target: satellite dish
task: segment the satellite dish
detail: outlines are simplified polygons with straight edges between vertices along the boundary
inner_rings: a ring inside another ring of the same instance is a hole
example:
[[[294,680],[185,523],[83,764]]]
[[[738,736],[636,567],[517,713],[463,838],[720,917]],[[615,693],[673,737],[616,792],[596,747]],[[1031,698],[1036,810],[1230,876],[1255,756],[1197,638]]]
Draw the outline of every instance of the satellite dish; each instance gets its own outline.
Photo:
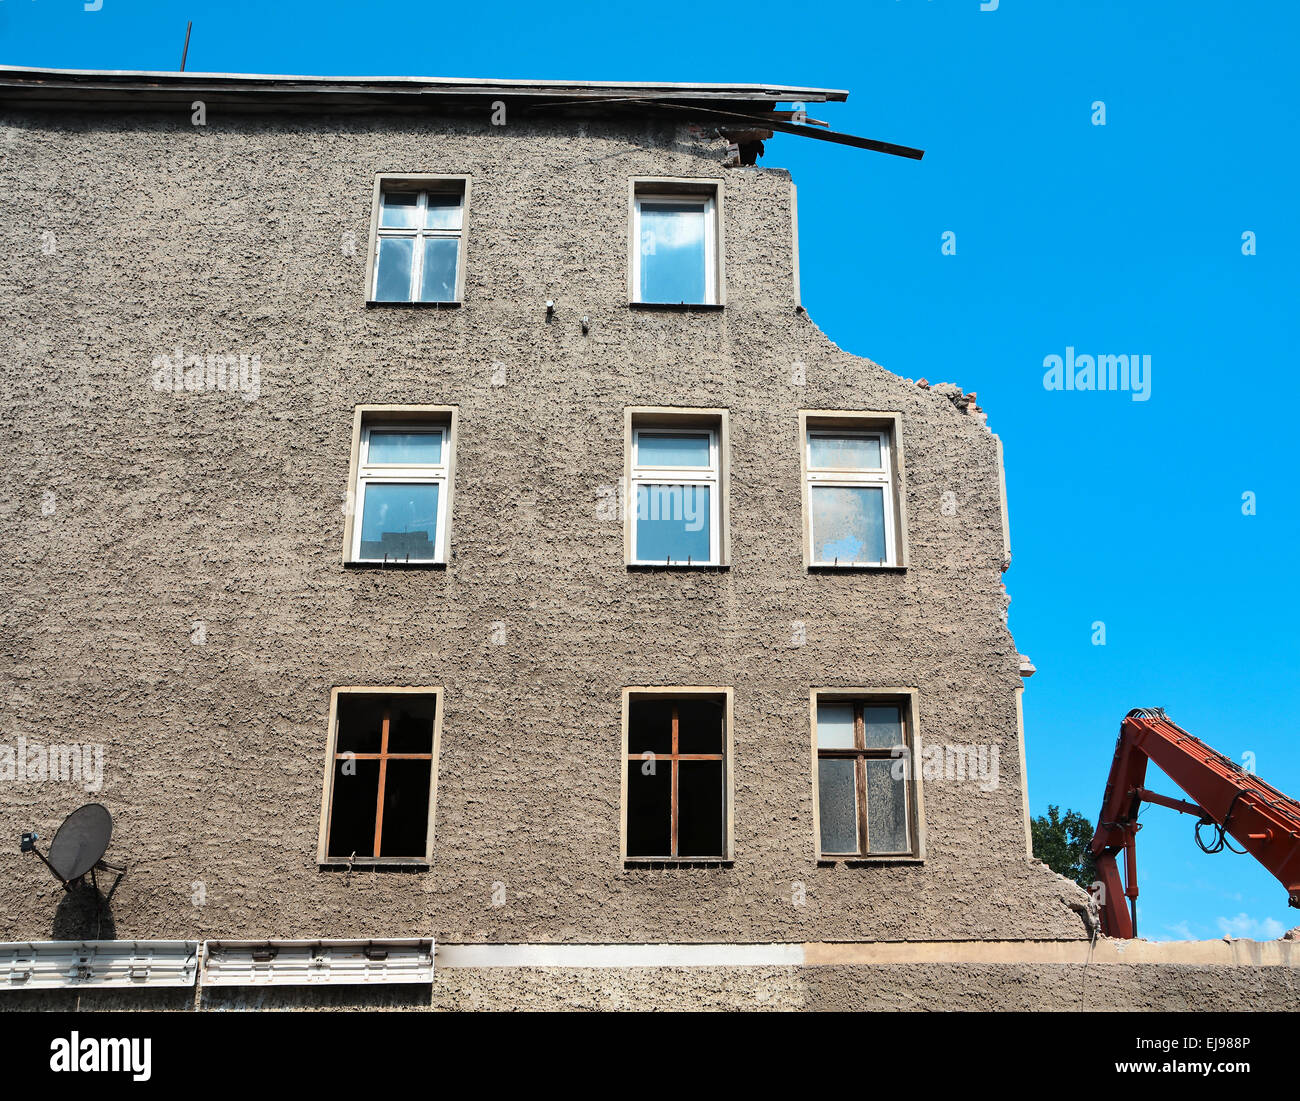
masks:
[[[113,825],[110,813],[102,804],[91,803],[70,813],[56,832],[49,849],[47,861],[58,878],[66,883],[73,882],[91,871],[101,860],[106,852],[111,838]]]
[[[39,837],[35,832],[23,833],[20,847],[24,853],[33,852],[43,861],[67,891],[89,873],[97,894],[96,869],[117,872],[117,877],[107,896],[110,900],[127,868],[112,864],[103,859],[112,836],[113,823],[110,813],[102,804],[94,803],[82,806],[67,816],[56,832],[49,849],[48,857],[35,848]]]

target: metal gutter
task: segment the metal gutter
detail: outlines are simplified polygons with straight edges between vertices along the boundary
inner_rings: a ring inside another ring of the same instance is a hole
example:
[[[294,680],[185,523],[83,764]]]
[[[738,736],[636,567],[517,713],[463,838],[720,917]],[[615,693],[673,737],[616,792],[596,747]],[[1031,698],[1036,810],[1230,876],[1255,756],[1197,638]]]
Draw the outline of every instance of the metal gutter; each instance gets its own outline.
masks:
[[[434,977],[434,941],[430,938],[389,938],[385,939],[261,940],[223,940],[203,942],[201,986],[245,986],[254,987],[283,986],[368,985],[431,983]]]
[[[143,987],[194,987],[198,970],[199,943],[195,941],[156,940],[93,941],[37,941],[0,943],[0,990],[136,988]]]

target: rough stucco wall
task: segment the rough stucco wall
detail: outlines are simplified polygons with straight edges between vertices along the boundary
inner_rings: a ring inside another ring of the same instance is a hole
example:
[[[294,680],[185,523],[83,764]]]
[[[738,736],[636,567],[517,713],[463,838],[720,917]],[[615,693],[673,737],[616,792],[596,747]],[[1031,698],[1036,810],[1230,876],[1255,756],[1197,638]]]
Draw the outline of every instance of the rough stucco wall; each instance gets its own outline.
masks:
[[[808,1008],[831,1011],[871,1010],[1128,1011],[1197,1011],[1296,1010],[1297,980],[1292,967],[1242,967],[1131,965],[1016,965],[972,965],[956,968],[935,964],[859,968],[811,968],[807,977]]]
[[[3,740],[105,743],[104,800],[117,817],[112,854],[132,863],[103,934],[121,937],[434,936],[447,941],[703,941],[1081,937],[1077,889],[1025,860],[1015,713],[1016,650],[1003,622],[1001,522],[995,440],[974,416],[833,345],[794,307],[788,175],[777,169],[721,169],[723,146],[685,131],[620,132],[605,124],[530,125],[342,118],[222,119],[197,128],[182,118],[8,115],[0,132],[0,246],[4,250],[0,421],[9,452],[0,509],[10,551],[0,562]],[[923,742],[999,746],[1000,787],[927,780],[925,866],[815,866],[807,709],[810,686],[916,686]],[[330,687],[349,684],[436,684],[446,687],[433,870],[424,873],[318,871],[315,858]],[[618,859],[621,687],[669,683],[735,686],[735,866],[663,871],[625,870]],[[623,407],[647,404],[731,409],[731,570],[711,573],[628,573],[620,521],[598,519],[599,492],[623,476]],[[346,571],[339,562],[353,407],[388,402],[459,405],[461,437],[447,571]],[[810,575],[802,568],[798,409],[896,410],[902,414],[911,567],[904,572]],[[466,304],[455,311],[364,309],[364,270],[374,172],[470,173]],[[696,314],[627,308],[627,179],[635,174],[725,177],[726,311]],[[0,938],[92,935],[41,867],[0,851]],[[152,359],[180,344],[187,354],[259,354],[261,397],[154,391]],[[0,835],[52,828],[87,796],[71,784],[6,784]],[[806,623],[807,645],[791,646],[793,622]],[[956,515],[940,514],[943,492],[957,494]],[[506,645],[491,644],[493,621],[506,623]],[[792,906],[793,883],[806,884],[807,905]],[[506,385],[492,385],[493,361],[506,364]],[[494,882],[504,883],[507,905],[490,905]],[[206,624],[206,644],[190,643],[194,621]]]

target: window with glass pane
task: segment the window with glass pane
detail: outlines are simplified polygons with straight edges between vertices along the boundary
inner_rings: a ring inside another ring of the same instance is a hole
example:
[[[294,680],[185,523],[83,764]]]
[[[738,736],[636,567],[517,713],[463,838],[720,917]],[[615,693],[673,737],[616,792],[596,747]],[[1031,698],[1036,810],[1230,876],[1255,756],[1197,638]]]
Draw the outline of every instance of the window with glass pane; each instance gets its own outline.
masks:
[[[716,564],[719,560],[719,465],[716,429],[634,428],[631,480],[633,495],[633,563],[679,565]]]
[[[884,431],[860,432],[809,429],[806,443],[807,499],[811,564],[822,566],[894,565],[896,561],[895,511],[889,436]]]
[[[453,302],[458,300],[458,282],[464,214],[464,190],[405,190],[395,186],[381,191],[372,294],[372,300],[380,302]]]
[[[626,837],[628,858],[726,858],[725,697],[692,693],[675,699],[662,695],[628,700]]]
[[[412,484],[369,482],[363,487],[360,559],[434,561],[437,556],[437,520],[439,488],[437,484]]]
[[[823,856],[895,856],[915,854],[915,829],[910,742],[906,703],[874,699],[818,699],[816,715],[818,813],[820,826],[819,850]]]
[[[331,860],[425,860],[428,854],[428,830],[433,777],[433,750],[437,695],[410,693],[380,694],[341,692],[337,696],[325,856]]]
[[[635,202],[634,288],[636,301],[644,303],[683,304],[714,304],[717,300],[717,232],[715,222],[716,203],[712,195],[639,195]]]
[[[355,497],[353,560],[401,564],[445,561],[445,528],[447,465],[446,426],[378,423],[363,425]]]

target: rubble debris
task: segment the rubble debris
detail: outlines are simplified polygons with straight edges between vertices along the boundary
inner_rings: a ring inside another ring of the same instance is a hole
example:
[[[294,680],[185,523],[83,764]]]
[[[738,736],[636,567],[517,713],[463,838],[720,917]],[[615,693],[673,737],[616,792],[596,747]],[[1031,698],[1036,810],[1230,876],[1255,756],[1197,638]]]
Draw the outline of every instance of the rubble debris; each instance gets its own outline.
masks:
[[[929,384],[926,380],[922,380],[915,385],[921,386],[924,382],[924,388],[948,399],[959,412],[976,417],[983,423],[987,425],[987,415],[978,405],[976,401],[977,396],[975,392],[966,393],[957,385],[950,383]]]
[[[728,157],[723,163],[723,167],[750,166],[755,165],[758,159],[764,153],[764,141],[773,137],[773,131],[754,128],[741,129],[729,128],[720,128],[717,133],[728,142]]]

